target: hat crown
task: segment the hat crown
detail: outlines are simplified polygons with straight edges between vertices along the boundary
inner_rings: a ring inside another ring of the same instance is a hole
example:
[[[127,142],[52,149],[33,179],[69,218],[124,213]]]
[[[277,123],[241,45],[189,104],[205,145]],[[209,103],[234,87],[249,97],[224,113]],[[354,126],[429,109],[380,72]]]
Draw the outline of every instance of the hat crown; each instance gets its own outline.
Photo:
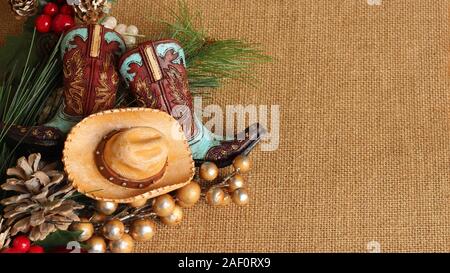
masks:
[[[121,176],[132,181],[139,181],[147,179],[159,173],[166,165],[168,157],[168,149],[166,140],[163,134],[159,131],[150,127],[137,127],[119,132],[111,137],[106,143],[103,156],[105,161],[109,168]]]

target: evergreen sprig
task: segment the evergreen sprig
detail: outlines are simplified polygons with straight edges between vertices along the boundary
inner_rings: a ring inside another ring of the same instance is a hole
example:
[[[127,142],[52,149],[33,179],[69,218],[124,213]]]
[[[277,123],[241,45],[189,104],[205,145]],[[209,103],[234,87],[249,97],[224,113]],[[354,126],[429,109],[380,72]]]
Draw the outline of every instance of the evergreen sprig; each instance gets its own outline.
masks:
[[[210,88],[216,88],[220,87],[224,80],[232,79],[245,80],[250,83],[252,78],[251,67],[256,64],[268,62],[272,59],[268,56],[255,44],[248,43],[237,39],[227,39],[221,40],[209,38],[207,32],[202,28],[197,28],[196,25],[201,17],[199,13],[192,13],[189,9],[185,1],[178,1],[178,10],[171,10],[172,22],[166,21],[162,21],[166,28],[161,37],[169,37],[178,40],[182,45],[186,54],[186,62],[190,87],[193,92],[203,94],[208,93]]]
[[[16,148],[6,145],[6,137],[7,131],[11,128],[11,124],[15,124],[27,126],[34,125],[37,121],[48,98],[58,85],[61,73],[61,65],[57,54],[61,38],[47,59],[36,65],[36,64],[30,61],[35,44],[36,33],[34,30],[31,40],[27,55],[22,69],[17,69],[17,65],[6,75],[0,87],[0,121],[4,126],[0,127],[0,177],[4,174],[6,169],[14,159],[13,155]]]

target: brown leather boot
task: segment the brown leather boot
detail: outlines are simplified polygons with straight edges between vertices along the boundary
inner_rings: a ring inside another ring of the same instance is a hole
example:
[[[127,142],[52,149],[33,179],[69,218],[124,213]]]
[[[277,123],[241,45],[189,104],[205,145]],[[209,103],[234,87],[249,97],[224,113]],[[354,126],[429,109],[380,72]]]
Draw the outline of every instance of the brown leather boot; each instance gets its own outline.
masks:
[[[180,122],[188,139],[195,160],[198,165],[206,161],[215,162],[220,168],[230,165],[235,157],[241,154],[247,155],[259,141],[265,130],[258,124],[254,124],[241,133],[230,140],[226,140],[213,134],[203,126],[194,113],[193,100],[189,90],[188,81],[185,65],[185,56],[182,48],[177,41],[171,40],[154,41],[146,42],[124,54],[119,62],[120,73],[137,99],[138,103],[142,106],[158,109],[168,112]]]

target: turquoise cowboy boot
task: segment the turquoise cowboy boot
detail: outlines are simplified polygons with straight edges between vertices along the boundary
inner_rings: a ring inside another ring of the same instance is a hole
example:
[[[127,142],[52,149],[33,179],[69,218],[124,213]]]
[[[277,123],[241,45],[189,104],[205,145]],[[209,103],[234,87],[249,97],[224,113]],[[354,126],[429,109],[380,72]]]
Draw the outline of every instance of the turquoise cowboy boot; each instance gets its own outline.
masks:
[[[122,76],[137,100],[139,105],[166,111],[179,121],[186,135],[196,163],[200,164],[207,161],[216,163],[220,168],[230,165],[235,157],[242,154],[247,155],[256,145],[265,131],[259,124],[254,124],[238,135],[225,139],[215,135],[205,128],[194,113],[193,101],[189,89],[185,63],[185,54],[178,42],[173,40],[164,40],[153,42],[148,42],[141,44],[136,48],[125,53],[119,61],[119,69]]]
[[[26,127],[14,125],[9,125],[8,138],[35,147],[45,147],[62,146],[65,136],[75,124],[88,115],[105,110],[114,108],[119,80],[116,63],[118,59],[126,50],[125,43],[121,35],[98,24],[91,24],[74,27],[65,34],[60,46],[63,63],[64,81],[64,101],[57,113],[50,122],[40,126]]]

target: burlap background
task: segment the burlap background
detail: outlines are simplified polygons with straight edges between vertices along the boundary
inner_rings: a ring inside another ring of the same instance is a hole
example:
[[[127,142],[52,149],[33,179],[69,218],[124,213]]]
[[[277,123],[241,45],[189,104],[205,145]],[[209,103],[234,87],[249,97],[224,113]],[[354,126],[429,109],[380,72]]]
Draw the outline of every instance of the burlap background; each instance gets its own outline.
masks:
[[[186,212],[186,220],[177,228],[160,228],[153,242],[138,245],[137,251],[146,252],[297,252],[328,251],[365,252],[372,241],[379,242],[383,252],[433,251],[438,252],[450,251],[450,220],[449,193],[450,164],[448,58],[449,31],[448,0],[383,0],[381,5],[369,5],[367,0],[244,0],[189,0],[190,5],[203,13],[204,23],[213,37],[237,37],[259,43],[276,59],[273,64],[260,66],[253,71],[261,81],[257,88],[240,83],[233,83],[218,91],[212,102],[220,104],[279,104],[281,108],[281,145],[277,152],[252,154],[256,166],[248,178],[253,200],[247,208],[230,207],[215,209],[202,204]],[[120,21],[135,24],[146,33],[154,32],[149,16],[168,17],[160,2],[167,5],[175,1],[133,1],[120,0],[115,12]],[[1,5],[0,37],[16,32],[21,28],[8,12],[6,0]]]

